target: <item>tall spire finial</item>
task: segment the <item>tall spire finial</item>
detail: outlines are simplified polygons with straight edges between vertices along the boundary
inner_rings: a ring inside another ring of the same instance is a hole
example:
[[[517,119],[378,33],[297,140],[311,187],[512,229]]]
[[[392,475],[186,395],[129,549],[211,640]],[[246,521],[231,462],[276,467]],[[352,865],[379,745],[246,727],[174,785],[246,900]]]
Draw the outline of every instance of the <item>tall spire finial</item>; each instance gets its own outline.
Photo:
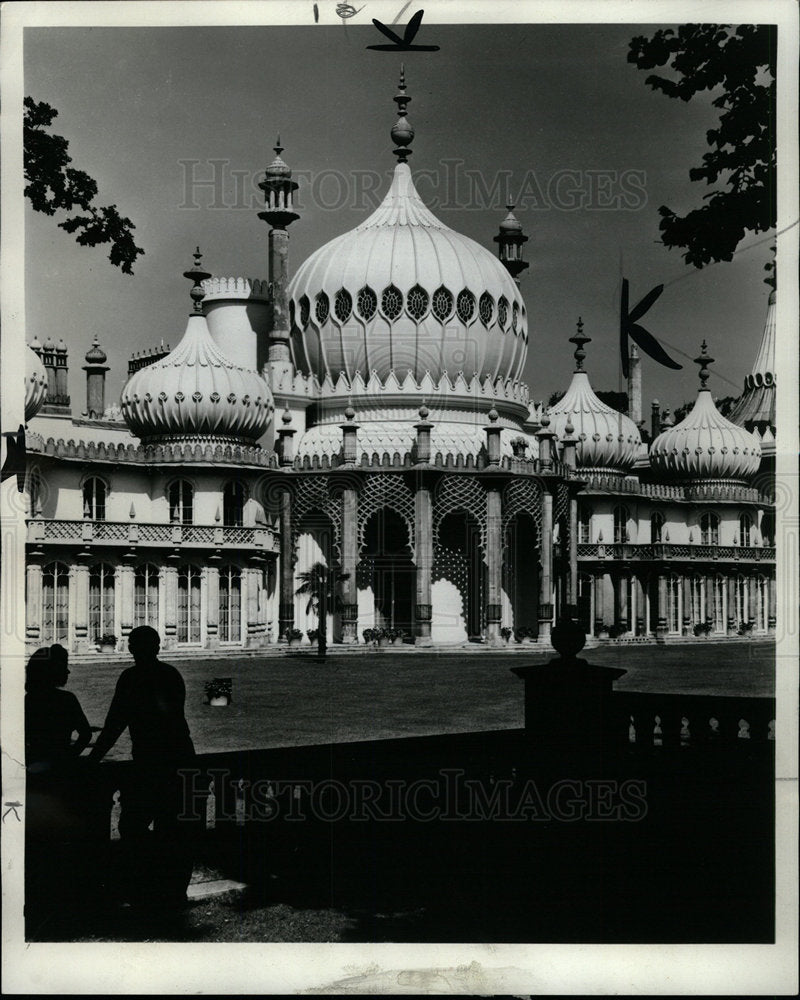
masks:
[[[705,369],[716,360],[708,354],[705,338],[701,345],[701,352],[699,356],[693,360],[700,366],[699,376],[701,384],[701,391],[707,388],[706,383],[711,374]]]
[[[410,145],[414,137],[414,130],[407,118],[407,106],[411,99],[406,93],[405,73],[404,64],[401,64],[400,78],[398,88],[398,92],[393,99],[398,107],[398,120],[391,130],[391,137],[396,146],[393,152],[398,158],[398,163],[406,163],[408,157],[412,152]]]
[[[281,142],[280,133],[278,133],[276,145],[272,148],[276,154],[276,156],[280,157],[280,155],[283,151],[285,147],[282,146]]]
[[[575,372],[583,372],[583,361],[586,356],[584,345],[591,341],[591,338],[583,334],[583,323],[582,318],[580,315],[576,325],[577,329],[577,333],[568,339],[577,346],[574,355],[576,363]]]
[[[202,301],[205,296],[205,293],[202,287],[202,282],[211,277],[210,273],[203,269],[202,264],[202,254],[198,245],[193,255],[194,261],[193,267],[182,273],[184,277],[192,281],[193,285],[190,294],[194,304],[193,309],[195,313],[202,313]]]

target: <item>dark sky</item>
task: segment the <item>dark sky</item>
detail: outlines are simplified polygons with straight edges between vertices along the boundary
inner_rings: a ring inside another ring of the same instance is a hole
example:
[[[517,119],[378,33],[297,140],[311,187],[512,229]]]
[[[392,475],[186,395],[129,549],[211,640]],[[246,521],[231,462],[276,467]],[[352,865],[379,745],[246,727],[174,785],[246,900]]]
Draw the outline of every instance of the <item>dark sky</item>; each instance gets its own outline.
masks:
[[[389,137],[400,57],[365,49],[380,38],[372,25],[298,27],[26,29],[25,92],[58,108],[54,130],[68,138],[74,164],[98,180],[100,204],[113,203],[136,223],[136,241],[147,250],[130,278],[109,265],[103,248],[82,249],[49,218],[27,211],[27,339],[63,336],[70,349],[70,388],[76,413],[85,407],[83,356],[96,333],[109,355],[108,401],[119,397],[130,353],[165,340],[174,346],[183,332],[189,300],[184,271],[198,242],[213,273],[266,278],[267,229],[251,196],[280,130],[288,164],[307,175],[299,193],[304,215],[290,230],[293,269],[320,244],[358,224],[371,210],[364,188],[385,192],[394,160]],[[503,210],[507,170],[513,190],[527,192],[515,211],[529,237],[522,290],[529,312],[530,340],[526,377],[536,400],[566,385],[573,365],[569,338],[580,313],[592,340],[586,365],[596,389],[618,388],[618,290],[621,265],[635,301],[660,281],[669,285],[643,323],[685,367],[672,373],[644,359],[644,408],[654,396],[672,407],[694,397],[697,380],[694,358],[704,337],[717,360],[710,385],[716,395],[738,394],[758,348],[769,292],[762,280],[769,242],[699,273],[658,243],[658,207],[663,204],[682,212],[698,204],[706,189],[687,178],[705,150],[705,131],[716,122],[710,95],[700,95],[687,105],[646,88],[645,74],[625,61],[630,38],[655,31],[654,25],[423,25],[417,41],[440,44],[438,53],[405,53],[411,120],[417,132],[411,162],[421,195],[444,223],[491,247]],[[186,161],[197,161],[195,177],[211,177],[213,159],[223,183],[222,205],[207,188],[194,192],[195,209],[186,205]]]

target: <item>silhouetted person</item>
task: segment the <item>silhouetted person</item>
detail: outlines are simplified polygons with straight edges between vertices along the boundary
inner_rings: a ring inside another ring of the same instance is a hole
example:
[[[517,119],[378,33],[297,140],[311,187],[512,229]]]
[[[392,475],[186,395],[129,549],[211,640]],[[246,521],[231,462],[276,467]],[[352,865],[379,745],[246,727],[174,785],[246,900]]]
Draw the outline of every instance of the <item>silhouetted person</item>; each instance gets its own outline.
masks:
[[[183,783],[179,772],[182,767],[191,766],[194,749],[184,714],[185,686],[178,669],[159,660],[160,637],[152,627],[144,626],[131,630],[127,646],[136,663],[121,674],[101,733],[90,755],[91,760],[100,761],[127,727],[132,741],[133,772],[130,783],[123,787],[119,831],[124,846],[131,901],[144,903],[159,901],[174,904],[183,903],[192,870],[189,820],[181,820]]]
[[[62,775],[69,771],[75,760],[89,744],[91,739],[91,728],[75,695],[63,689],[69,677],[68,653],[60,644],[38,649],[31,657],[26,667],[25,724],[26,764],[30,773]]]

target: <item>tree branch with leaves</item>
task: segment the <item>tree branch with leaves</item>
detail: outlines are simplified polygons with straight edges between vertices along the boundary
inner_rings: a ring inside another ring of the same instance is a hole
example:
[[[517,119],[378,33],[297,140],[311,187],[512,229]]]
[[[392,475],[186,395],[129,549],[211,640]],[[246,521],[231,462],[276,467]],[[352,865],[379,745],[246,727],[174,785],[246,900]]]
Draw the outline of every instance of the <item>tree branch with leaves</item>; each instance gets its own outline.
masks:
[[[35,211],[51,216],[59,211],[72,212],[76,208],[81,210],[58,223],[59,227],[74,235],[78,244],[84,246],[110,244],[109,261],[127,274],[133,274],[133,266],[144,250],[136,245],[133,234],[135,227],[130,219],[121,215],[115,205],[99,206],[93,204],[98,192],[97,183],[86,173],[71,166],[72,160],[68,152],[69,143],[64,137],[48,131],[59,112],[47,104],[25,96],[23,126],[24,192]]]

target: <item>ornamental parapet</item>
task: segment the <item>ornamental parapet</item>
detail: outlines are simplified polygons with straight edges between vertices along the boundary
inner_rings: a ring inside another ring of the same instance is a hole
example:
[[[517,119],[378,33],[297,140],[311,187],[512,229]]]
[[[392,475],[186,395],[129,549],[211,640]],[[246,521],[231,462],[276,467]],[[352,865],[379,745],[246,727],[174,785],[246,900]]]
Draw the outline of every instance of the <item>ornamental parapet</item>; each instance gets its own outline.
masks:
[[[369,454],[362,452],[356,463],[345,463],[342,454],[330,456],[326,454],[305,455],[296,457],[292,466],[293,472],[328,471],[341,468],[366,471],[414,469],[417,465],[412,453],[396,451],[384,451],[380,453],[376,452]],[[576,478],[576,472],[559,460],[554,460],[547,469],[543,468],[539,459],[530,460],[504,456],[495,468],[522,476],[547,476],[566,479]],[[484,454],[457,454],[449,453],[445,456],[438,452],[425,467],[452,471],[479,472],[491,467]],[[270,462],[270,467],[278,468],[278,462]]]
[[[700,500],[761,503],[771,503],[756,487],[743,484],[719,481],[685,483],[654,483],[642,482],[635,476],[626,476],[594,472],[590,470],[578,470],[586,483],[586,489],[593,492],[605,492],[613,494],[632,494],[651,499],[685,501],[692,502]]]
[[[138,443],[89,442],[49,438],[45,441],[40,434],[26,434],[26,446],[29,453],[68,461],[122,463],[137,465],[158,464],[202,464],[255,466],[261,468],[270,467],[274,464],[272,454],[255,445],[198,441],[142,445]]]
[[[279,536],[274,530],[263,525],[253,527],[209,525],[185,525],[181,524],[101,521],[87,519],[67,520],[32,518],[27,521],[27,543],[34,545],[46,544],[59,545],[79,544],[83,547],[123,546],[129,549],[160,547],[164,548],[224,550],[244,549],[278,554],[279,549]]]
[[[754,546],[657,543],[647,544],[617,543],[599,543],[579,543],[577,547],[578,559],[599,560],[667,561],[676,560],[716,561],[740,563],[774,563],[776,550],[774,546]]]

